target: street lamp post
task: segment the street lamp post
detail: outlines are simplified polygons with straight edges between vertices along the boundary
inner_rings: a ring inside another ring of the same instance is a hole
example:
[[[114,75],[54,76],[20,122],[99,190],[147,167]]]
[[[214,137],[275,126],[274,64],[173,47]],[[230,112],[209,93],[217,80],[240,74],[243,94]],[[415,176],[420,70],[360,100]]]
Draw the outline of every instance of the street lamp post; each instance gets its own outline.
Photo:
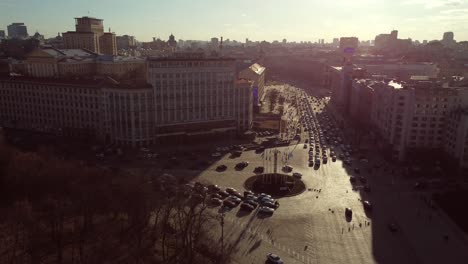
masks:
[[[219,218],[221,227],[221,259],[220,263],[223,263],[224,259],[224,220],[225,214],[223,213],[221,213]]]

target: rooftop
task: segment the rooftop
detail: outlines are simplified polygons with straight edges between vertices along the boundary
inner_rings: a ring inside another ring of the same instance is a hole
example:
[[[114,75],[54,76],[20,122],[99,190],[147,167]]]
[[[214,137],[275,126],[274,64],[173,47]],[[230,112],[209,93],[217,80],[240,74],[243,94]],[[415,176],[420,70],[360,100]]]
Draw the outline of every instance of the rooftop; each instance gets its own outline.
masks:
[[[252,71],[258,75],[260,75],[265,71],[265,67],[264,67],[257,63],[252,64],[249,68],[252,70]]]
[[[400,89],[404,88],[403,84],[394,80],[390,80],[392,81],[388,82],[388,85],[393,87],[395,89]]]

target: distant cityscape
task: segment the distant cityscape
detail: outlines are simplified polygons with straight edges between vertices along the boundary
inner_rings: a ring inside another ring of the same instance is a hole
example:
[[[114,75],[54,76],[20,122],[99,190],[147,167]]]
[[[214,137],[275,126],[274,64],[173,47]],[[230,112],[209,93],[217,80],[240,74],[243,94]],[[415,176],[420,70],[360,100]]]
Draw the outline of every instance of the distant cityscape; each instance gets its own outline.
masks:
[[[131,35],[117,35],[109,30],[105,32],[103,20],[86,16],[75,19],[76,28],[47,39],[38,32],[29,37],[25,23],[13,23],[8,26],[8,36],[1,30],[1,73],[0,124],[6,127],[45,131],[62,135],[86,136],[120,144],[145,146],[161,141],[165,136],[182,135],[187,136],[200,131],[211,133],[231,131],[241,133],[251,130],[263,100],[266,80],[292,82],[310,92],[314,86],[331,98],[331,105],[364,132],[372,128],[375,134],[381,136],[390,157],[402,161],[415,149],[425,148],[443,151],[456,159],[457,165],[468,167],[468,140],[467,123],[468,87],[468,42],[455,42],[454,32],[445,32],[441,40],[421,41],[398,38],[398,30],[376,35],[375,40],[361,41],[355,37],[334,38],[329,44],[322,38],[316,42],[254,41],[247,39],[243,42],[215,37],[208,41],[178,40],[171,34],[166,41],[156,38],[149,42],[139,42]]]

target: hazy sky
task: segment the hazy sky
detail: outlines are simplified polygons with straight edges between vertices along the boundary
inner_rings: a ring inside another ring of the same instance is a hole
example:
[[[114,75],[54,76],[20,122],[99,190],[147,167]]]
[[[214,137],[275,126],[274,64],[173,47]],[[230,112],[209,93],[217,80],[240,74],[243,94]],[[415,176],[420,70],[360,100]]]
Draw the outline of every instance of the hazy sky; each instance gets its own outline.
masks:
[[[252,40],[280,40],[285,38],[289,41],[309,40],[314,42],[319,38],[324,38],[329,42],[333,37],[348,36],[356,36],[363,40],[374,39],[376,34],[389,32],[393,29],[398,29],[400,38],[425,39],[440,39],[444,31],[454,31],[456,40],[468,40],[468,0],[292,0],[132,0],[81,0],[77,1],[63,0],[0,0],[0,29],[5,29],[12,22],[24,22],[28,27],[28,31],[31,35],[37,30],[48,37],[54,36],[59,32],[74,30],[74,17],[87,15],[103,19],[106,32],[109,28],[118,35],[129,34],[141,41],[149,40],[153,37],[167,39],[171,32],[179,39],[193,39],[206,40],[214,36],[245,41],[246,37]]]

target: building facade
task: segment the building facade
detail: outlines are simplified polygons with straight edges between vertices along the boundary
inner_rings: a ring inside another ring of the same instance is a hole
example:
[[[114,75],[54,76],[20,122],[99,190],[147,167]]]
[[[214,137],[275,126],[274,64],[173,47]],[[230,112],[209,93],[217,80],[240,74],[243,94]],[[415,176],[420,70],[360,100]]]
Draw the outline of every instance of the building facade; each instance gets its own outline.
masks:
[[[124,35],[122,36],[118,36],[116,37],[117,45],[117,49],[121,50],[122,49],[136,48],[136,41],[134,36]]]
[[[265,79],[266,69],[265,67],[257,63],[255,63],[250,66],[249,67],[244,69],[239,72],[239,78],[245,79],[253,81],[253,102],[256,107],[259,105],[260,101],[262,101],[264,96]]]
[[[19,38],[23,39],[28,37],[29,36],[28,34],[26,25],[23,23],[13,23],[9,25],[8,24],[7,29],[9,38]]]
[[[462,168],[468,169],[468,108],[459,108],[451,111],[447,117],[447,126],[445,138],[445,150],[447,154],[454,159],[457,164]]]
[[[76,26],[76,31],[69,31],[62,34],[64,46],[67,49],[86,49],[92,52],[101,54],[112,55],[117,55],[117,46],[116,37],[114,33],[108,32],[104,32],[103,20],[90,17],[83,17],[79,18],[75,18],[76,23],[75,28]]]
[[[371,113],[371,121],[376,130],[391,150],[391,154],[394,159],[402,161],[407,158],[409,151],[415,149],[422,149],[443,150],[446,142],[444,140],[447,129],[447,118],[452,111],[461,107],[467,106],[468,98],[468,89],[464,88],[443,88],[436,84],[432,83],[406,84],[393,81],[372,84],[373,95]]]
[[[206,58],[201,55],[152,59],[143,64],[149,83],[144,80],[136,78],[128,78],[121,81],[108,77],[112,71],[115,75],[118,70],[106,70],[106,67],[121,67],[120,62],[102,60],[98,62],[92,61],[95,68],[92,73],[80,75],[84,71],[75,69],[71,76],[63,75],[64,68],[57,56],[44,56],[43,50],[29,61],[25,71],[30,71],[29,75],[10,74],[0,77],[0,126],[77,137],[133,146],[144,146],[163,141],[168,137],[175,136],[179,138],[193,136],[231,133],[241,133],[250,129],[252,125],[253,105],[253,81],[237,79],[234,59],[226,58]],[[48,54],[57,52],[63,55],[73,50],[50,50]],[[139,60],[134,63],[138,72],[143,63]],[[101,76],[92,74],[101,71]],[[122,72],[129,72],[128,67]],[[66,63],[68,68],[73,64]]]
[[[235,67],[235,60],[228,58],[213,58],[205,57],[201,54],[185,54],[167,58],[160,58],[148,59],[147,72],[147,80],[153,87],[154,95],[155,121],[159,135],[176,133],[185,134],[199,130],[210,131],[241,131],[250,129],[251,121],[238,120],[248,118],[251,114],[241,116],[241,112],[250,111],[248,104],[240,104],[240,99],[247,88],[244,84],[242,89],[238,89]]]

